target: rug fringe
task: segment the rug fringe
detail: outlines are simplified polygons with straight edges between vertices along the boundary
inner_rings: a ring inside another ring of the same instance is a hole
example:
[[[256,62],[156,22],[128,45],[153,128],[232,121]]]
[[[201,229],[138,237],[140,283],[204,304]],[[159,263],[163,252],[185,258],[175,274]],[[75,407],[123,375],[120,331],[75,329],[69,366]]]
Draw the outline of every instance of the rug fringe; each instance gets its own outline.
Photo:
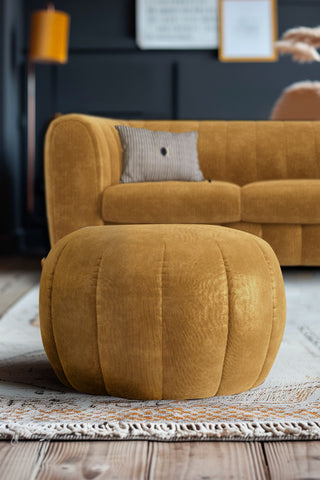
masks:
[[[33,438],[44,439],[67,438],[71,437],[82,439],[137,439],[170,441],[175,440],[219,440],[228,439],[251,440],[263,440],[274,439],[278,440],[291,439],[301,440],[306,439],[320,439],[320,422],[246,422],[228,423],[224,422],[210,423],[177,423],[173,422],[161,423],[117,422],[106,422],[99,424],[55,424],[47,423],[39,425],[14,423],[0,424],[0,438],[10,439],[14,441]]]

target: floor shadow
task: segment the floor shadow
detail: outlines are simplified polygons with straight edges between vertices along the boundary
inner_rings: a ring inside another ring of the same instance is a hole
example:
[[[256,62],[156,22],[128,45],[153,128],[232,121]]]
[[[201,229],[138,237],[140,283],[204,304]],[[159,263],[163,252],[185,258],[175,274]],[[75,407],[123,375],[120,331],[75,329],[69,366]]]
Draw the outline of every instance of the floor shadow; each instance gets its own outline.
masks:
[[[46,390],[51,390],[63,393],[72,392],[73,390],[63,385],[57,378],[44,352],[42,351],[36,351],[13,357],[0,360],[0,383],[16,384],[21,385],[22,388],[27,385],[33,387]]]

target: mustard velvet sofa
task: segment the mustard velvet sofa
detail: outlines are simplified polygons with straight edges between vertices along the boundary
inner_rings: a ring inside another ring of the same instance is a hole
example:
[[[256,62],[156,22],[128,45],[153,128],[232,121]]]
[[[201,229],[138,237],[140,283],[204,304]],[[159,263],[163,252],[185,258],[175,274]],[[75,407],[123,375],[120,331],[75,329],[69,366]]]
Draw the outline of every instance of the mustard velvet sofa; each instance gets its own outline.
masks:
[[[85,226],[120,224],[208,224],[221,225],[246,231],[262,238],[270,244],[277,256],[281,265],[320,265],[320,122],[234,121],[123,121],[77,114],[68,114],[54,120],[47,131],[45,143],[45,178],[47,213],[51,246],[69,233]],[[119,124],[156,130],[166,130],[174,132],[197,130],[199,134],[198,141],[199,162],[206,181],[202,182],[161,182],[120,184],[122,153],[119,137],[114,126]]]

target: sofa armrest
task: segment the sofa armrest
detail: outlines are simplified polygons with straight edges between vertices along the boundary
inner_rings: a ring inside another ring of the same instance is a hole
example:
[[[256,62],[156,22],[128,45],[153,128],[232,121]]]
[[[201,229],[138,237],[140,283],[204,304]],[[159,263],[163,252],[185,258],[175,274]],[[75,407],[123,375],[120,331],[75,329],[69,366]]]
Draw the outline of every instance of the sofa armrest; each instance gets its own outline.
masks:
[[[124,123],[119,121],[85,115],[69,114],[57,118],[50,125],[45,138],[45,179],[46,203],[50,242],[52,246],[61,238],[67,234],[82,227],[92,225],[103,225],[103,221],[101,212],[102,194],[106,187],[118,183],[121,173],[121,144],[114,125]]]

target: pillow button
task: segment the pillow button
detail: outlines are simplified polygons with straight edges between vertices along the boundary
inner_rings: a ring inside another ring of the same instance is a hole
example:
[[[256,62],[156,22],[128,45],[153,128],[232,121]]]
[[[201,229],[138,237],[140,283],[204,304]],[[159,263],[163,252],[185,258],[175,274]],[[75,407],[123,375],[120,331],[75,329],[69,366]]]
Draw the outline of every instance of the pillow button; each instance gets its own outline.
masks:
[[[168,152],[166,147],[162,147],[160,150],[161,154],[164,156],[166,156]]]

